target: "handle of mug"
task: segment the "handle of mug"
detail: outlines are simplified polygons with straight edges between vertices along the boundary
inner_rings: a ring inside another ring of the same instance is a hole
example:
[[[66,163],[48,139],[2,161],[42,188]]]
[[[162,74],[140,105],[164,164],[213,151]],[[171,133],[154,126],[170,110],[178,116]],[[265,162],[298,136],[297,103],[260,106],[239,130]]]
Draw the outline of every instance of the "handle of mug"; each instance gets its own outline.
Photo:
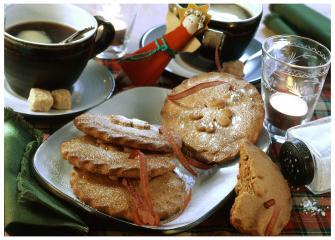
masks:
[[[98,38],[96,38],[93,51],[91,57],[94,57],[98,54],[102,52],[109,46],[113,39],[115,35],[115,30],[113,26],[110,22],[108,22],[101,16],[94,16],[98,24],[98,28],[101,26],[103,26],[103,30],[101,34]]]
[[[203,46],[208,47],[214,49],[218,48],[220,51],[222,47],[225,39],[225,33],[221,31],[216,30],[209,28],[203,34],[202,38],[202,42]]]

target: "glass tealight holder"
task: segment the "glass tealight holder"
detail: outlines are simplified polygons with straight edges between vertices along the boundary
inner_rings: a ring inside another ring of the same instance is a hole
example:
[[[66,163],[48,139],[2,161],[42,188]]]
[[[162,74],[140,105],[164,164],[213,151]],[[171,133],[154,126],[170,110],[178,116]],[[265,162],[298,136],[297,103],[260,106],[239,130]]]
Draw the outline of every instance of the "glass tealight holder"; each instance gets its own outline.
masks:
[[[261,80],[262,96],[265,106],[265,119],[264,124],[274,141],[281,143],[284,141],[286,130],[291,127],[301,124],[310,120],[312,116],[319,97],[330,66],[331,58],[330,51],[323,45],[311,39],[292,35],[276,35],[265,40],[262,46],[262,75]]]

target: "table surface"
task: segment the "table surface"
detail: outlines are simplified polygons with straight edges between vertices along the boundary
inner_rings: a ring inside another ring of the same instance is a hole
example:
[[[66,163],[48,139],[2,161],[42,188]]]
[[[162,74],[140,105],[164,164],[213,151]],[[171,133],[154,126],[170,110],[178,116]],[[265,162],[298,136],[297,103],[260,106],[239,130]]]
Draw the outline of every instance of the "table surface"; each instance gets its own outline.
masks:
[[[304,188],[292,188],[293,208],[290,221],[282,232],[282,235],[330,235],[330,193],[317,196],[313,195]],[[130,37],[129,50],[131,52],[138,49],[140,39],[144,32],[151,28],[165,23],[165,16],[168,8],[167,4],[144,4],[140,6],[139,13]],[[229,212],[235,196],[231,196],[228,202],[201,224],[185,232],[178,234],[182,236],[195,235],[241,235],[229,224]],[[115,224],[110,224],[104,227],[102,225],[98,228],[96,224],[91,227],[90,235],[155,235],[156,233],[131,228],[125,224],[115,222]],[[32,125],[50,134],[66,123],[72,120],[74,116],[70,117],[63,117],[43,119],[25,117]],[[325,85],[321,96],[315,111],[314,118],[324,117],[330,115],[330,85]],[[255,36],[258,41],[262,42],[265,38],[274,34],[271,30],[267,29],[262,22]],[[330,16],[330,5],[308,5],[328,17]],[[302,206],[305,201],[315,202],[315,205],[319,211],[315,212],[308,211]],[[269,12],[268,5],[264,5],[264,12],[263,17]],[[271,154],[276,155],[277,148],[273,146]],[[86,8],[93,7],[89,5],[79,5]],[[163,79],[172,77],[163,75]],[[152,20],[154,15],[154,21]]]

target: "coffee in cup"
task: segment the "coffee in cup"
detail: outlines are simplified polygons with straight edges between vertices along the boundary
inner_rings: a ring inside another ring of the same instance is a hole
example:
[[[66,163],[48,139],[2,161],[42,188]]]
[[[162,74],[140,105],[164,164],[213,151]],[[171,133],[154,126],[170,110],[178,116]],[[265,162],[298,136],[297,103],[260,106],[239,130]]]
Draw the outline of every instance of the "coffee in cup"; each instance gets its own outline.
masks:
[[[52,22],[45,22],[42,21],[38,22],[26,22],[14,25],[6,29],[7,33],[13,36],[15,36],[19,39],[32,42],[39,43],[58,43],[62,41],[68,37],[76,32],[76,30],[70,26]]]
[[[114,29],[112,25],[100,17],[94,17],[84,10],[79,7],[73,5],[51,4],[16,4],[7,6],[5,10],[5,26],[4,49],[5,77],[12,90],[22,96],[27,97],[31,88],[41,88],[50,90],[62,88],[70,88],[79,77],[89,60],[107,48],[114,36]],[[74,33],[88,27],[93,29],[87,32],[67,43],[62,43],[62,41]],[[97,37],[97,30],[101,26],[104,28],[102,34]]]

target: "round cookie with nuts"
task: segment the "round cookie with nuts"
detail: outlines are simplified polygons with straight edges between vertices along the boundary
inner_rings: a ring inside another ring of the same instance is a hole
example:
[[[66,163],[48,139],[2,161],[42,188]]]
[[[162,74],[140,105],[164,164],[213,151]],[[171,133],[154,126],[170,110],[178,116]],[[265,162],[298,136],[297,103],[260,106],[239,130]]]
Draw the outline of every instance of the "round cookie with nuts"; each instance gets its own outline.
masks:
[[[168,128],[181,138],[183,144],[182,148],[183,152],[190,157],[208,164],[212,164],[223,163],[233,159],[239,154],[239,150],[242,143],[246,139],[253,143],[256,142],[261,131],[264,117],[264,111],[262,99],[256,88],[252,85],[229,74],[211,72],[213,73],[205,73],[184,81],[179,85],[168,95],[161,112],[163,126]]]

